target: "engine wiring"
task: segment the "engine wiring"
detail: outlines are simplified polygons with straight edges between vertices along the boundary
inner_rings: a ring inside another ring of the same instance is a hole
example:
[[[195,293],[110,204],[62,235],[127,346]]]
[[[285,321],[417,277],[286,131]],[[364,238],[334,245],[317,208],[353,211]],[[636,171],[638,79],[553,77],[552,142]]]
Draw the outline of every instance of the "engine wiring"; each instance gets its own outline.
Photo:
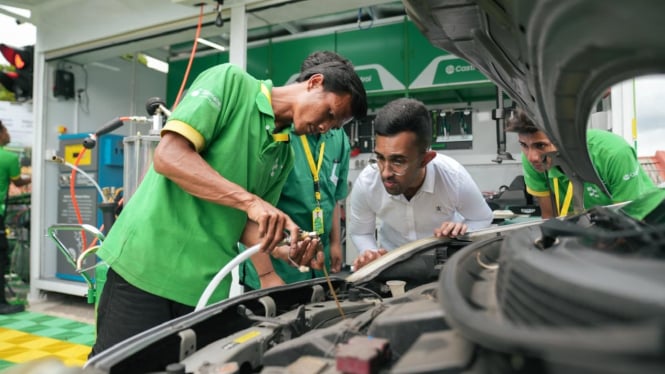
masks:
[[[381,295],[377,292],[368,288],[360,286],[355,285],[354,288],[367,292],[375,296],[379,299],[380,302],[383,302],[383,299]]]
[[[610,209],[602,207],[596,207],[591,209],[586,213],[582,214],[564,221],[560,220],[548,220],[542,224],[541,229],[543,236],[540,241],[542,249],[547,249],[559,242],[559,237],[575,237],[597,250],[608,251],[620,254],[626,254],[637,255],[648,258],[665,258],[665,224],[651,225],[640,223]],[[588,219],[589,227],[583,227],[578,224],[584,219]]]

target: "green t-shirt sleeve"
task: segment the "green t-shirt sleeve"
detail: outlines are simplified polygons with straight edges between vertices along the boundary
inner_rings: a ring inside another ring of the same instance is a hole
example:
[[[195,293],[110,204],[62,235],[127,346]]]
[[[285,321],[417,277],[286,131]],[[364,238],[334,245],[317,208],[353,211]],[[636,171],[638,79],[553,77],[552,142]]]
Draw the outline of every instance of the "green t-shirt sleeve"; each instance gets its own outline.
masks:
[[[528,193],[532,195],[537,197],[548,196],[550,195],[550,191],[546,175],[543,173],[537,171],[531,164],[526,157],[526,155],[522,154],[522,163],[525,182],[527,189]]]
[[[612,196],[612,201],[615,203],[629,201],[636,199],[655,186],[644,174],[633,148],[624,142],[617,142],[612,152],[607,152],[601,163],[604,171],[599,171],[603,180]]]
[[[350,161],[350,143],[348,137],[343,130],[332,130],[335,131],[341,131],[343,135],[341,138],[342,142],[342,149],[341,156],[338,167],[340,168],[339,173],[339,178],[337,184],[335,193],[335,197],[336,201],[339,201],[345,199],[348,193],[348,177]]]
[[[216,139],[223,129],[231,121],[224,118],[232,115],[232,110],[238,97],[247,98],[241,91],[247,84],[243,81],[251,78],[237,67],[229,64],[222,64],[202,72],[190,86],[187,93],[169,118],[164,130],[177,132],[190,140],[199,152],[208,144]]]
[[[20,176],[20,170],[18,156],[17,154],[5,150],[0,147],[0,196],[4,196],[0,203],[0,216],[4,215],[5,211],[4,197],[6,197],[10,188],[11,180],[16,179]]]
[[[11,179],[14,180],[19,178],[21,173],[20,168],[18,157],[18,155],[14,155],[13,159],[12,160],[9,164],[9,174]]]

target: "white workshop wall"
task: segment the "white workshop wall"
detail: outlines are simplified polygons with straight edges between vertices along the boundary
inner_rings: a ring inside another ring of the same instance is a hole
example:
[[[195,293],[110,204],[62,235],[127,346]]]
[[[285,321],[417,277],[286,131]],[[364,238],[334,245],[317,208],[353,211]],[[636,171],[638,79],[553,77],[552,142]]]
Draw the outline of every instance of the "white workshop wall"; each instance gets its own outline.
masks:
[[[76,90],[85,90],[78,95],[80,99],[63,100],[53,96],[52,90],[49,90],[45,106],[45,116],[44,121],[47,149],[57,149],[58,139],[57,126],[62,125],[67,127],[68,133],[87,132],[93,132],[115,117],[131,115],[146,116],[145,104],[149,97],[164,97],[166,92],[166,75],[139,64],[119,58],[114,58],[100,62],[105,68],[92,64],[81,66],[64,62],[49,64],[46,77],[49,81],[48,88],[53,87],[54,71],[57,66],[74,73]],[[147,133],[151,125],[141,125],[137,127],[131,124],[127,124],[113,133],[126,135],[137,130]]]
[[[59,148],[57,126],[66,126],[69,133],[80,133],[93,132],[115,117],[130,115],[146,115],[145,104],[148,98],[153,96],[164,97],[166,90],[166,75],[132,62],[115,57],[102,63],[118,69],[118,71],[87,65],[87,89],[85,71],[80,67],[65,63],[60,66],[75,73],[75,86],[76,90],[86,88],[87,93],[81,93],[82,100],[77,104],[76,100],[66,100],[55,98],[50,90],[46,99],[43,123],[47,157]],[[46,188],[45,193],[45,228],[55,222],[57,190]],[[46,183],[57,181],[58,165],[46,162],[44,169]],[[135,126],[127,124],[112,133],[125,135],[129,134],[132,127],[144,133],[148,132],[150,125]],[[53,87],[53,81],[55,64],[49,64],[47,77],[50,81],[47,87]]]
[[[58,126],[66,126],[69,133],[90,133],[100,128],[106,123],[116,117],[131,115],[146,116],[145,103],[149,97],[164,97],[166,90],[166,75],[119,57],[102,61],[103,67],[88,64],[84,67],[63,61],[47,64],[45,76],[47,89],[43,103],[43,120],[40,124],[44,147],[39,158],[33,158],[33,172],[37,163],[42,173],[40,186],[33,186],[33,196],[38,193],[41,214],[33,216],[33,226],[37,234],[32,236],[31,256],[36,260],[31,266],[31,298],[38,297],[41,290],[78,294],[78,287],[63,286],[58,280],[52,280],[55,271],[56,255],[55,245],[45,234],[46,228],[55,223],[57,218],[58,166],[46,160],[59,148],[59,139]],[[75,77],[75,90],[86,90],[79,95],[80,99],[65,100],[53,97],[54,71],[57,67],[73,72]],[[121,135],[134,134],[137,130],[147,134],[150,124],[136,126],[126,123],[123,127],[112,133]]]

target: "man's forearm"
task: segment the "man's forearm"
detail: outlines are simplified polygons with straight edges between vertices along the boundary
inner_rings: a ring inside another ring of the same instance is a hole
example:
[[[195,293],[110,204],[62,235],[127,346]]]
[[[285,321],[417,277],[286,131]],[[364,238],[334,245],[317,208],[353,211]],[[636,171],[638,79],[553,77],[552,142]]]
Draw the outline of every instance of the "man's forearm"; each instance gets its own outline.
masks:
[[[544,196],[542,197],[537,197],[537,200],[541,210],[541,218],[546,219],[554,217],[556,213],[553,205],[550,196]]]
[[[334,207],[333,212],[331,231],[329,237],[330,245],[341,245],[341,227],[340,229],[341,223],[340,224],[341,208],[339,204],[340,203],[336,203]]]
[[[250,259],[256,270],[259,279],[265,276],[269,275],[275,271],[273,266],[269,255],[264,253],[260,252],[250,257]]]
[[[377,250],[378,246],[374,234],[351,234],[351,238],[359,254],[361,254],[368,250]]]
[[[31,177],[28,175],[22,175],[17,178],[13,179],[12,178],[12,183],[17,187],[19,187],[27,185],[31,183]]]
[[[491,213],[490,211],[490,215],[488,218],[480,220],[469,219],[465,219],[464,222],[467,226],[469,230],[475,230],[482,229],[486,228],[490,226],[493,218]]]
[[[221,205],[227,206],[246,211],[251,202],[257,197],[238,185],[226,179],[210,166],[194,149],[187,139],[178,134],[167,132],[161,139],[154,156],[154,165],[155,171],[170,179],[188,193],[199,198]]]

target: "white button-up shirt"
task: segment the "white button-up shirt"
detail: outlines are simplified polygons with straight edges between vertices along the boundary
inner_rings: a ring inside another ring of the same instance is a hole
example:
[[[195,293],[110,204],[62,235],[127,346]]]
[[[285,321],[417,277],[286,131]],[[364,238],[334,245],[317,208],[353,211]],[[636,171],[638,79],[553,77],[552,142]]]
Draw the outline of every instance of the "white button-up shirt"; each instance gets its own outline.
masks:
[[[427,164],[425,180],[417,193],[409,201],[402,195],[395,196],[387,193],[381,179],[380,171],[369,166],[364,169],[354,183],[351,193],[349,232],[352,240],[359,252],[381,248],[390,250],[416,240],[433,236],[435,230],[444,222],[462,222],[467,224],[469,231],[489,227],[493,217],[492,212],[475,182],[465,168],[455,160],[439,153],[432,161]],[[380,223],[378,230],[378,245],[375,236],[377,218]]]

